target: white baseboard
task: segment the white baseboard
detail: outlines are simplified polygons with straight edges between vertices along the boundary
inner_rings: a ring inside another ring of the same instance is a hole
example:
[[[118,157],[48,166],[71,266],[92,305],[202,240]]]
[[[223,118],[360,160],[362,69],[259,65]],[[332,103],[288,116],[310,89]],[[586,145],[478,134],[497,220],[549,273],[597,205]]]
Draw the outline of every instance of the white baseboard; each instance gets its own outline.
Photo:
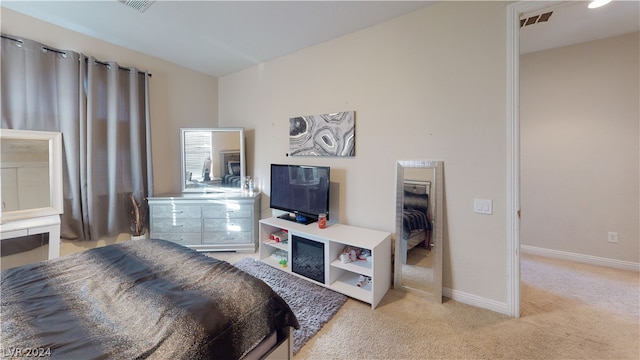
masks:
[[[640,264],[632,262],[581,254],[537,247],[524,245],[521,245],[521,251],[525,253],[563,259],[583,263],[633,271],[640,272]]]
[[[578,262],[638,272],[640,272],[640,264],[632,262],[593,256],[549,249],[535,247],[531,246],[521,245],[521,251],[525,253],[556,258]],[[465,304],[489,310],[509,316],[510,314],[508,304],[485,298],[449,288],[443,287],[443,296]]]
[[[477,307],[489,310],[509,316],[511,316],[510,314],[508,305],[506,303],[498,302],[494,300],[484,298],[479,296],[448,288],[443,287],[443,296],[454,300],[458,302]]]

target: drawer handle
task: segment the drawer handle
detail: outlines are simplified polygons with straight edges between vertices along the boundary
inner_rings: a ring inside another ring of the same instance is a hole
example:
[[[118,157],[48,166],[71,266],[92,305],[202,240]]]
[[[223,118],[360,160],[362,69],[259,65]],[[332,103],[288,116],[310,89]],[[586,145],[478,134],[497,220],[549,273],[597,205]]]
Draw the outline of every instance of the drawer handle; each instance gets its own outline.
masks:
[[[178,227],[182,227],[185,225],[181,224],[179,225],[172,225],[172,227],[175,227],[173,228]]]
[[[183,211],[172,211],[173,214],[179,214],[183,213]]]

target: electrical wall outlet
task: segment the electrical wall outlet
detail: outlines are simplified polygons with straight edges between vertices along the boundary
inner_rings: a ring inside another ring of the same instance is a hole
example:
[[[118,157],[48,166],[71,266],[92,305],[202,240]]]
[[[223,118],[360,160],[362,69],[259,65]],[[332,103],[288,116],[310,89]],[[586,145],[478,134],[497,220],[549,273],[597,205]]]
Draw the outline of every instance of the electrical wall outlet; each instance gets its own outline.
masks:
[[[608,232],[608,242],[611,243],[618,243],[619,235],[617,232]]]

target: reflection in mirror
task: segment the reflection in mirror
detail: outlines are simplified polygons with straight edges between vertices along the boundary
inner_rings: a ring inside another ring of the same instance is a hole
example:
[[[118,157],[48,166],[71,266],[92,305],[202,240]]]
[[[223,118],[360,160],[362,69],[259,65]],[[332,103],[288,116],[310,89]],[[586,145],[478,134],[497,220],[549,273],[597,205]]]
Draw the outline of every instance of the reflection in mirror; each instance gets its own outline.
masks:
[[[56,193],[51,190],[61,188],[62,177],[61,162],[61,150],[62,138],[60,133],[38,131],[3,129],[0,132],[0,148],[1,210],[0,223],[62,213],[62,192]]]
[[[239,190],[241,186],[241,179],[245,176],[244,153],[244,134],[242,128],[182,128],[181,133],[181,144],[182,154],[181,158],[182,170],[181,174],[182,192],[202,192]]]
[[[2,212],[9,211],[24,210],[49,206],[50,191],[49,184],[48,140],[5,139],[1,142],[2,164],[1,170],[2,188]]]
[[[395,268],[394,286],[425,296],[438,303],[442,302],[442,199],[442,171],[443,163],[439,161],[398,161],[397,166],[397,186]]]

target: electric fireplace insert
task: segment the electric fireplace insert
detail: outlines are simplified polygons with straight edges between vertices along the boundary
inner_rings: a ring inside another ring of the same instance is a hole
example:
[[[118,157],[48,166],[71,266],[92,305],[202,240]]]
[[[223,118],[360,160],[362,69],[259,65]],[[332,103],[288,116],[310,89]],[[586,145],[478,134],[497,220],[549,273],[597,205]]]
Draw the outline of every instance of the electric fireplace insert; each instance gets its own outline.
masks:
[[[325,284],[325,266],[324,245],[323,243],[293,235],[292,238],[292,272],[303,276],[321,283]]]

